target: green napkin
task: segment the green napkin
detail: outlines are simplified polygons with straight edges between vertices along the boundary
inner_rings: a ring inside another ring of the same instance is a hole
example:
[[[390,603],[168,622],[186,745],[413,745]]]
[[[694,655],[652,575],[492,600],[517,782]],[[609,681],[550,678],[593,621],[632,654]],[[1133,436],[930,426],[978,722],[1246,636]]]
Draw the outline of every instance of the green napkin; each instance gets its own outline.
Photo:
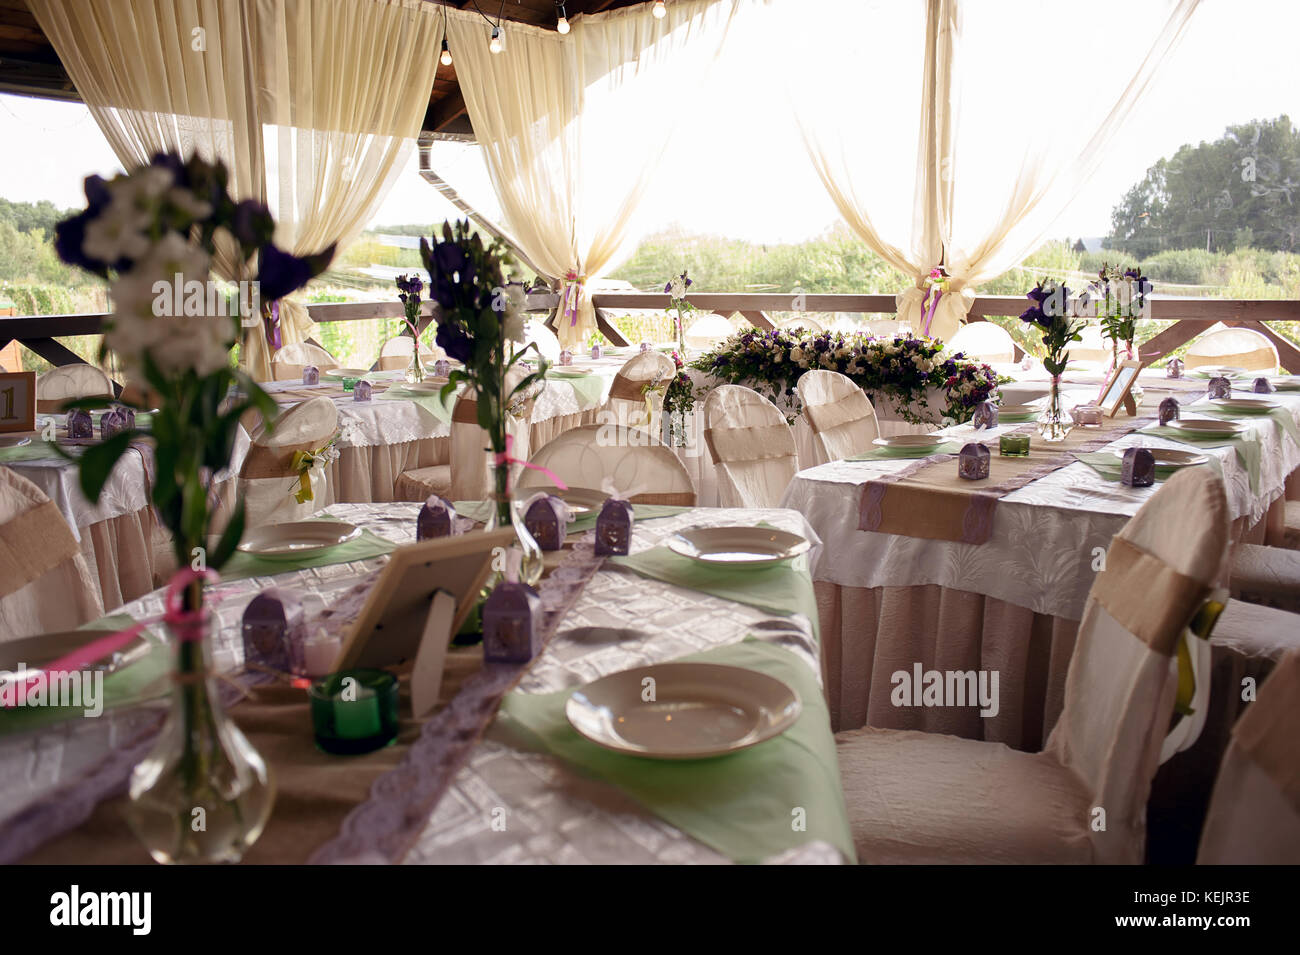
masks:
[[[1261,447],[1259,441],[1249,434],[1237,437],[1223,436],[1204,436],[1194,435],[1163,426],[1155,425],[1140,429],[1140,433],[1149,434],[1182,443],[1193,447],[1210,448],[1233,447],[1238,459],[1248,474],[1252,491],[1257,493],[1259,489],[1261,456]]]
[[[452,415],[452,409],[455,403],[455,396],[450,396],[445,405],[439,393],[422,391],[412,391],[400,386],[392,386],[377,396],[382,400],[399,400],[410,401],[426,411],[443,423],[450,424]]]
[[[1122,470],[1122,458],[1118,455],[1105,451],[1074,453],[1075,458],[1089,466],[1107,481],[1120,482]],[[1155,477],[1156,483],[1161,483],[1180,469],[1174,466],[1157,464]],[[1215,456],[1210,456],[1206,465],[1216,471],[1222,478],[1222,469],[1219,461]]]
[[[548,378],[563,382],[572,387],[579,401],[579,406],[585,408],[593,407],[600,404],[604,395],[605,381],[600,375],[551,369],[547,373]]]
[[[847,461],[865,461],[887,459],[920,458],[939,453],[950,454],[958,454],[963,446],[962,442],[950,441],[932,448],[919,449],[909,448],[877,447],[870,451],[848,457]]]
[[[102,700],[104,710],[140,703],[165,696],[170,692],[171,682],[166,679],[172,668],[172,655],[169,647],[147,629],[143,635],[153,645],[148,655],[123,669],[103,677]],[[44,706],[38,707],[0,708],[0,735],[29,731],[76,718],[85,718],[85,707]],[[92,640],[96,631],[110,633],[132,626],[134,622],[128,615],[118,614],[98,619],[78,629],[87,630],[87,643]]]
[[[1263,419],[1272,420],[1281,431],[1290,436],[1295,445],[1300,446],[1300,430],[1288,407],[1281,407],[1270,410],[1267,414],[1244,414],[1212,406],[1196,405],[1189,409],[1215,418],[1247,424]]]
[[[581,772],[614,785],[660,818],[739,863],[755,863],[815,840],[827,841],[852,861],[857,860],[844,802],[829,714],[813,672],[788,650],[751,640],[683,658],[679,662],[696,662],[745,667],[782,680],[798,694],[803,710],[795,724],[783,734],[734,754],[701,760],[654,760],[608,751],[578,734],[565,719],[564,707],[573,690],[547,694],[508,693],[503,700],[496,725],[498,733],[519,745],[556,755]],[[795,810],[802,809],[806,831],[797,831]]]
[[[0,464],[47,459],[54,460],[62,460],[55,449],[46,441],[34,439],[30,444],[18,447],[0,448]]]
[[[740,568],[732,566],[712,566],[675,553],[663,545],[633,555],[608,557],[605,565],[625,568],[643,576],[784,615],[804,614],[812,624],[814,635],[819,638],[819,616],[806,554],[779,564],[755,568]]]
[[[291,558],[266,558],[241,551],[237,551],[220,570],[221,577],[226,580],[274,575],[311,568],[359,561],[385,555],[395,550],[398,545],[364,529],[358,538],[322,551]]]
[[[634,517],[638,522],[674,516],[692,509],[688,507],[665,505],[634,504]],[[457,501],[452,504],[459,515],[484,524],[490,515],[491,505],[483,501]],[[592,510],[578,516],[576,520],[569,523],[567,533],[572,534],[581,533],[594,528],[599,511]],[[530,489],[520,500],[525,500],[540,489]]]

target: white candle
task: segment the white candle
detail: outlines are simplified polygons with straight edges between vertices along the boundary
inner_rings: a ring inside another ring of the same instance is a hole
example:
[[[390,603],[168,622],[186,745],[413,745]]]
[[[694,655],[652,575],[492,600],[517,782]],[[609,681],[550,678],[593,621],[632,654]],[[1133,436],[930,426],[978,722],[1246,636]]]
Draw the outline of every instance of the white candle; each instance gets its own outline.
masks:
[[[307,676],[315,678],[322,677],[332,672],[341,647],[339,638],[328,634],[322,630],[314,637],[307,640],[303,645],[303,663]]]

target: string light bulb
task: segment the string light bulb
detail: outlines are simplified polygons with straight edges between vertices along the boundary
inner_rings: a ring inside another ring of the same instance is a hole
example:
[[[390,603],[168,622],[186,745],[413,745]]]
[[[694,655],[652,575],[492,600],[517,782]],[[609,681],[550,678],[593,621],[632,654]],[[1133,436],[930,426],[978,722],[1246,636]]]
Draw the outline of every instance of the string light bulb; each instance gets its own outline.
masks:
[[[570,31],[570,26],[567,17],[564,3],[557,3],[558,11],[557,32],[562,35],[567,35]]]
[[[665,0],[655,0],[652,10],[653,16],[657,19],[663,19],[666,15],[666,7]]]
[[[490,52],[494,54],[498,54],[502,52],[503,46],[503,34],[499,25],[493,27],[489,47]]]
[[[442,41],[441,48],[440,61],[443,66],[451,66],[453,63],[453,59],[449,49],[447,40],[444,38]]]

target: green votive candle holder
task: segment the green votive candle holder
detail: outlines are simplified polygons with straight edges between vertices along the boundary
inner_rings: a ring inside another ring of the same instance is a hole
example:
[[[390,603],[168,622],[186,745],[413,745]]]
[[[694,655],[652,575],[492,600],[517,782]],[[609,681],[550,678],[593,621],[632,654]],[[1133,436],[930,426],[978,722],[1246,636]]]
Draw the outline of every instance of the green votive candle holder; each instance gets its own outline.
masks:
[[[345,392],[352,392],[355,388],[360,378],[356,377],[344,377],[342,380],[342,386]]]
[[[1019,457],[1028,457],[1030,449],[1030,436],[1026,434],[1004,434],[999,439],[999,452],[1000,456]]]
[[[357,669],[334,673],[313,682],[309,689],[311,711],[315,743],[324,752],[339,755],[352,755],[366,753],[388,746],[397,738],[399,717],[399,687],[397,679],[392,673],[377,669]]]

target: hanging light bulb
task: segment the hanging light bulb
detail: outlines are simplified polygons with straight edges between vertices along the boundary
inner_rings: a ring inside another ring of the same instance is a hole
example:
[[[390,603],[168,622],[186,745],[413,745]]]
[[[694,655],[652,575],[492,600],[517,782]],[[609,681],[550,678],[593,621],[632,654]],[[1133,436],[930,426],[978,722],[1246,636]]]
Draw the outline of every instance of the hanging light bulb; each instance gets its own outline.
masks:
[[[562,35],[567,35],[570,31],[570,26],[567,17],[564,3],[557,3],[558,11],[557,32]]]
[[[489,47],[490,52],[494,54],[499,54],[503,48],[503,35],[500,26],[493,26]]]
[[[445,66],[451,66],[453,63],[453,59],[448,46],[447,40],[444,38],[442,41],[440,59],[441,64]]]
[[[653,16],[657,19],[663,19],[666,15],[666,9],[665,0],[655,0],[652,10]]]

